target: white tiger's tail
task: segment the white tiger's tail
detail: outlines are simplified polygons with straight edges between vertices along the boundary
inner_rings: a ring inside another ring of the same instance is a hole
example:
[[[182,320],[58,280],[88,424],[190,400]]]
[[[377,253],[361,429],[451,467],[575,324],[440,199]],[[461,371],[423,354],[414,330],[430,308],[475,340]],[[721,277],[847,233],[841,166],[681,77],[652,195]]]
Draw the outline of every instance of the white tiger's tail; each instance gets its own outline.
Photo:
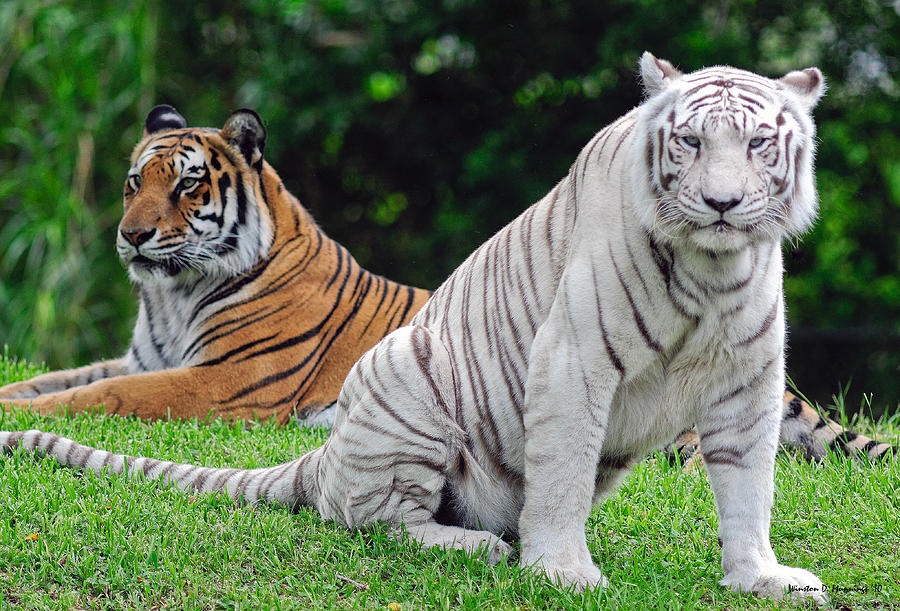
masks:
[[[246,469],[202,467],[143,457],[132,457],[96,449],[58,435],[37,430],[11,432],[0,431],[0,448],[9,452],[17,448],[54,458],[63,466],[90,470],[97,474],[107,473],[126,474],[130,478],[142,477],[176,485],[183,490],[193,489],[198,492],[223,492],[233,499],[240,499],[251,504],[261,501],[275,502],[290,506],[315,506],[318,495],[317,468],[324,446],[290,462],[268,468]]]

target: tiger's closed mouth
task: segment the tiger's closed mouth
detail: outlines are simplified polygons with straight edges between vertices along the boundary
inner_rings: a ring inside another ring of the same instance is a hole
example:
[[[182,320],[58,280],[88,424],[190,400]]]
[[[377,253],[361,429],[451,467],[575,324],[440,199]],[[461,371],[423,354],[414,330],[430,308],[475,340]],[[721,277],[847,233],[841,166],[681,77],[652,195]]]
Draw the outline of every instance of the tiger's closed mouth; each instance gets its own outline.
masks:
[[[718,233],[726,233],[737,228],[733,225],[724,220],[720,220],[703,227],[703,229],[714,229]]]

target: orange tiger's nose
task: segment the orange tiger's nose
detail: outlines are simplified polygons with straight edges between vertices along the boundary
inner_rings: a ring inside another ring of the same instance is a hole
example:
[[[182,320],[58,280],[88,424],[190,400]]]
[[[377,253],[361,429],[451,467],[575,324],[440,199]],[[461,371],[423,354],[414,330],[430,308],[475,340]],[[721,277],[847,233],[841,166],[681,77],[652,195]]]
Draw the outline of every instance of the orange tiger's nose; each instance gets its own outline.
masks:
[[[134,246],[137,247],[151,239],[156,232],[155,228],[150,229],[140,229],[128,231],[121,229],[120,230],[122,237]]]

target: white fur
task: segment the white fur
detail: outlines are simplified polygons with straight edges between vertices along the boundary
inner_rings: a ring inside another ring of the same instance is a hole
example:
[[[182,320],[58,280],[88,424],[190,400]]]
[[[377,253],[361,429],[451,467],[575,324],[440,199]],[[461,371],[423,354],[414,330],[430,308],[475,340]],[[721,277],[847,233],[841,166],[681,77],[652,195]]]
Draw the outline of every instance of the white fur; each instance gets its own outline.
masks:
[[[422,443],[432,453],[441,428],[453,422],[465,432],[465,443],[434,463],[450,465],[446,478],[459,528],[521,535],[523,566],[535,566],[554,579],[581,587],[605,583],[588,550],[583,527],[593,502],[606,496],[631,461],[697,422],[720,515],[724,584],[768,596],[784,595],[791,585],[820,602],[825,600],[820,581],[808,572],[778,565],[768,539],[774,463],[783,389],[784,304],[781,289],[781,239],[807,228],[816,212],[812,170],[813,130],[808,108],[775,81],[723,66],[685,75],[647,55],[642,62],[649,100],[592,139],[562,183],[468,258],[405,329],[396,331],[354,366],[339,400],[334,435],[322,453],[321,471],[342,470],[340,481],[323,476],[317,505],[324,514],[354,525],[378,519],[424,528],[439,502],[433,493],[397,494],[388,513],[346,501],[376,485],[365,472],[352,473],[354,461],[329,462],[345,446],[411,452],[409,443]],[[437,386],[452,397],[441,402],[433,392],[408,390],[423,383],[420,374],[453,378],[455,386]],[[755,114],[733,105],[736,81],[757,89]],[[683,136],[697,137],[702,153],[667,155]],[[700,95],[722,93],[720,104],[697,114],[689,105]],[[646,162],[650,143],[666,160],[657,171]],[[427,541],[461,548],[459,532]],[[383,476],[401,491],[406,480],[384,466]],[[773,140],[758,151],[750,149],[760,135]],[[392,440],[381,428],[402,432],[407,442]],[[707,202],[739,202],[721,212]]]

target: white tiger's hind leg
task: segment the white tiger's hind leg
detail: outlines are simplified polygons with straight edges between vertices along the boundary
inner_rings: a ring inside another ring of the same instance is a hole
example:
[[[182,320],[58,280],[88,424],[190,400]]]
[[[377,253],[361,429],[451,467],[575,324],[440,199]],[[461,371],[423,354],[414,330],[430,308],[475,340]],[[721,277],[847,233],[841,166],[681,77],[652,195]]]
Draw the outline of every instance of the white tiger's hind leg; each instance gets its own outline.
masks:
[[[511,546],[494,534],[487,531],[478,531],[455,526],[443,525],[431,520],[426,523],[412,526],[407,525],[405,531],[408,537],[420,543],[426,547],[438,547],[462,550],[471,555],[486,553],[486,561],[492,565],[497,563],[504,557],[509,555],[512,550]]]
[[[436,334],[423,327],[413,326],[399,329],[362,357],[349,374],[339,399],[335,427],[322,459],[319,510],[325,518],[333,517],[350,526],[362,526],[378,521],[384,522],[397,533],[406,532],[413,539],[429,547],[447,547],[473,553],[486,549],[489,561],[494,562],[510,551],[510,546],[491,533],[438,524],[432,517],[440,505],[445,483],[459,466],[466,436],[453,419],[456,403],[450,357]]]

